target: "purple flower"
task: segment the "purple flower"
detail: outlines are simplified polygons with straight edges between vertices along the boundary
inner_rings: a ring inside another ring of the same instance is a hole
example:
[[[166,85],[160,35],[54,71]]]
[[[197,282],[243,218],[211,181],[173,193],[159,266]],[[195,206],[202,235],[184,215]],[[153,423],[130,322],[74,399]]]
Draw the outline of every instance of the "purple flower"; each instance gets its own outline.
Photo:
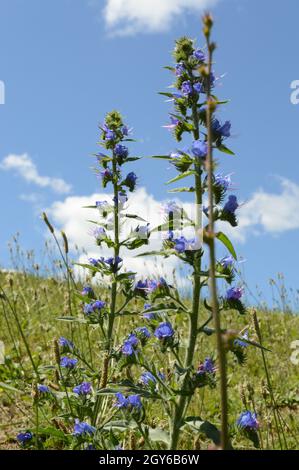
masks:
[[[140,409],[142,406],[141,400],[139,395],[131,395],[127,398],[120,392],[115,393],[116,401],[115,406],[120,409],[125,408],[129,409],[136,408]]]
[[[90,315],[94,313],[100,313],[103,308],[105,307],[106,303],[106,302],[99,300],[94,301],[96,302],[92,302],[88,304],[85,304],[83,310],[85,315]]]
[[[178,253],[182,253],[185,252],[186,248],[187,241],[185,237],[183,236],[181,236],[181,237],[174,240],[174,248]]]
[[[181,217],[182,217],[183,210],[180,206],[179,207],[175,201],[167,201],[163,206],[163,211],[166,215],[171,216],[176,218]]]
[[[99,209],[101,213],[104,213],[108,211],[109,210],[110,204],[109,205],[108,201],[104,200],[105,201],[96,201],[95,206]]]
[[[204,361],[202,365],[201,363],[197,371],[198,376],[199,375],[206,374],[204,373],[214,374],[216,369],[215,368],[214,361],[209,357],[207,357]]]
[[[91,384],[88,382],[82,382],[82,383],[73,388],[73,392],[78,395],[86,395],[90,393],[91,393]]]
[[[101,242],[106,236],[106,232],[104,228],[102,227],[97,227],[92,231],[92,235],[95,237],[96,241],[97,242]]]
[[[180,123],[179,119],[176,118],[172,116],[170,116],[170,119],[171,123],[167,125],[161,126],[170,130],[171,130],[176,128],[179,123],[180,125]]]
[[[234,342],[234,344],[239,346],[243,348],[247,348],[248,347],[248,343],[244,341],[242,341],[242,339],[247,340],[249,339],[249,332],[247,331],[242,335],[241,339],[236,339]]]
[[[128,127],[127,125],[123,125],[122,129],[121,129],[123,136],[127,136],[129,135],[131,131]]]
[[[220,137],[226,137],[226,138],[230,137],[231,133],[231,123],[230,121],[226,121],[223,125],[221,125],[218,119],[214,119],[212,123],[212,128],[215,134]]]
[[[108,265],[109,265],[113,272],[116,272],[119,268],[119,264],[121,264],[123,260],[118,256],[116,257],[110,257],[104,260],[104,262]]]
[[[206,157],[206,156],[208,152],[208,147],[206,142],[199,140],[195,140],[192,145],[192,153],[197,157],[202,158]]]
[[[142,336],[147,339],[151,337],[151,335],[147,327],[138,327],[134,330]]]
[[[168,286],[166,280],[162,277],[161,276],[159,280],[149,280],[148,283],[148,292],[151,293],[155,292],[156,290],[160,288],[166,287]]]
[[[70,358],[66,356],[65,356],[61,358],[60,362],[60,366],[63,367],[70,369],[74,369],[78,362],[79,361],[75,358]]]
[[[222,174],[215,174],[214,179],[214,181],[215,185],[220,186],[225,190],[228,190],[231,186],[231,180],[230,175],[223,176]]]
[[[259,427],[259,422],[257,421],[257,417],[256,413],[252,413],[249,411],[245,411],[240,414],[240,415],[237,421],[237,426],[238,426],[243,429],[248,430],[257,430]]]
[[[132,192],[135,188],[137,180],[137,177],[135,173],[133,172],[129,172],[131,173],[128,173],[124,181],[124,183],[129,189]]]
[[[119,143],[115,146],[114,151],[116,156],[121,158],[122,159],[126,159],[128,156],[129,152],[127,147],[126,146]]]
[[[38,392],[42,393],[40,394],[45,394],[50,393],[50,390],[48,386],[47,385],[39,384],[37,386]]]
[[[141,296],[146,297],[147,296],[148,282],[147,280],[141,281],[143,280],[139,280],[136,284],[134,290],[135,293],[138,294],[143,295]]]
[[[174,335],[174,331],[171,324],[168,322],[163,322],[159,324],[154,333],[154,337],[155,336],[160,340],[166,339],[171,337]]]
[[[100,172],[100,173],[102,177],[103,181],[111,181],[113,177],[113,173],[111,169],[107,168],[106,169]]]
[[[194,91],[199,94],[203,92],[203,85],[200,83],[198,82],[194,84],[193,87]]]
[[[110,141],[115,139],[116,135],[114,131],[108,128],[107,124],[105,122],[102,127],[104,132],[105,140],[106,140]]]
[[[83,296],[87,296],[93,298],[94,298],[94,292],[92,288],[93,287],[88,286],[84,286],[81,292],[82,297]]]
[[[85,422],[80,422],[79,419],[75,419],[74,430],[73,435],[76,436],[83,436],[95,434],[96,428]]]
[[[19,433],[16,437],[17,439],[20,444],[25,444],[32,439],[33,436],[31,432],[26,432],[24,433]]]
[[[241,298],[243,294],[243,288],[233,287],[227,290],[226,296],[227,300],[237,300],[241,299]]]
[[[204,62],[206,59],[204,52],[200,49],[196,49],[193,53],[193,57],[199,61],[202,62]]]
[[[143,318],[145,318],[147,320],[152,320],[154,317],[155,316],[153,312],[148,312],[150,313],[145,313],[143,314]],[[144,306],[144,310],[148,310],[152,308],[152,305],[149,303],[145,303]]]
[[[237,201],[237,197],[234,195],[230,195],[228,199],[228,200],[224,206],[224,211],[232,214],[236,211],[239,206],[238,202]]]
[[[225,257],[220,260],[220,264],[225,268],[231,267],[233,265],[234,259],[231,255],[229,255]]]
[[[67,350],[73,350],[74,348],[74,343],[64,337],[60,337],[58,341],[59,345],[63,348]]]
[[[184,64],[181,62],[175,65],[175,72],[176,76],[180,77],[184,74],[186,70]]]
[[[100,259],[90,258],[88,258],[89,263],[93,266],[96,267],[100,265],[98,264],[102,261]]]
[[[150,372],[147,371],[141,374],[140,380],[142,384],[148,386],[150,384],[156,384],[157,381],[153,374]]]
[[[128,397],[129,405],[130,407],[135,408],[139,408],[139,410],[142,406],[141,400],[139,395],[131,395]]]
[[[186,80],[188,81],[184,81],[181,86],[182,93],[184,96],[188,96],[192,94],[193,92],[193,88],[191,83],[190,80]]]
[[[121,348],[122,353],[127,356],[130,356],[138,352],[135,349],[138,344],[138,339],[136,335],[132,333],[128,337],[124,342]]]

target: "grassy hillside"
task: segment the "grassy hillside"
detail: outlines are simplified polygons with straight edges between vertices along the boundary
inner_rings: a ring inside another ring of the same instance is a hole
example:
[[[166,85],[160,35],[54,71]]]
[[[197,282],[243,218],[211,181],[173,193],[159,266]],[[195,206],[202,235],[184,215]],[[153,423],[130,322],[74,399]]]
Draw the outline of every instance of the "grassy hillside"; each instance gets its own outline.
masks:
[[[62,392],[55,378],[55,361],[52,342],[61,336],[72,337],[82,353],[92,361],[95,378],[100,371],[103,359],[100,352],[102,339],[98,326],[87,329],[85,323],[70,323],[57,319],[69,315],[69,300],[66,282],[56,277],[42,278],[35,274],[0,273],[1,293],[0,339],[4,345],[0,367],[0,449],[18,448],[15,437],[18,432],[36,426],[36,416],[32,405],[33,384],[36,380],[34,375],[32,361],[38,370],[41,382],[49,384],[55,394]],[[260,441],[263,448],[278,448],[298,449],[299,421],[298,407],[299,403],[298,366],[290,361],[292,341],[299,340],[299,317],[290,313],[257,311],[264,346],[272,351],[265,353],[280,423],[280,441],[276,431],[270,393],[268,388],[261,350],[253,346],[247,346],[244,366],[238,364],[234,355],[229,352],[228,359],[230,422],[234,448],[252,448],[251,444],[236,428],[235,421],[243,409],[256,410],[260,424]],[[205,388],[198,389],[192,404],[192,414],[219,425],[219,393],[217,388]],[[244,317],[230,311],[224,322],[239,331],[248,326],[250,340],[258,341],[250,310]],[[55,403],[45,403],[39,416],[39,426],[44,429],[53,426],[60,430],[60,412],[55,416]],[[213,442],[201,432],[193,433],[186,432],[180,446],[184,448],[209,448]],[[151,408],[146,421],[152,429],[158,428],[163,430],[168,423],[158,404]],[[125,332],[118,327],[116,343],[121,343],[126,333],[130,332],[134,326],[145,324],[145,319],[133,315],[127,317]],[[154,354],[149,347],[148,353],[166,375],[171,373],[175,365],[160,352]],[[204,335],[199,338],[197,352],[199,361],[212,353],[214,343]],[[144,444],[135,432],[122,440],[125,448],[141,448]],[[44,448],[64,448],[65,444],[56,436],[45,435]],[[129,379],[135,380],[139,375],[137,366],[132,366]],[[81,309],[74,303],[72,313],[75,318],[81,318]],[[112,380],[117,382],[119,371],[115,369]],[[186,327],[185,318],[178,320],[182,328]],[[207,313],[202,306],[202,320],[206,319]],[[108,295],[108,287],[102,291],[102,298]],[[142,310],[141,305],[135,304],[134,311]]]

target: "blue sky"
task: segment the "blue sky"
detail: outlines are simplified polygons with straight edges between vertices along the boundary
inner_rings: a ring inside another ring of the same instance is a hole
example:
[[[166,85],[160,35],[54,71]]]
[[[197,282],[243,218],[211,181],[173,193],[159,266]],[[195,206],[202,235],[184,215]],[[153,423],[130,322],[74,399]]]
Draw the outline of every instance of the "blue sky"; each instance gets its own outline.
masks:
[[[101,191],[97,180],[88,168],[94,163],[90,155],[97,150],[98,126],[107,111],[116,108],[122,112],[139,140],[131,151],[139,155],[165,154],[176,148],[175,142],[162,125],[167,123],[170,107],[156,92],[167,87],[172,78],[162,67],[170,62],[170,52],[177,37],[186,34],[201,41],[200,12],[197,5],[211,6],[215,21],[214,37],[218,45],[215,68],[216,75],[227,74],[220,81],[218,96],[232,100],[221,112],[221,117],[232,121],[233,137],[229,143],[238,157],[221,156],[221,164],[224,171],[233,173],[238,198],[245,203],[239,213],[241,225],[234,236],[239,253],[247,260],[243,265],[249,285],[254,289],[257,284],[269,295],[268,280],[279,272],[284,272],[289,287],[297,288],[299,209],[298,147],[297,128],[299,121],[299,107],[290,103],[290,83],[299,78],[297,52],[299,3],[295,0],[287,0],[283,3],[269,0],[220,0],[216,1],[166,0],[148,8],[149,1],[81,0],[1,0],[0,12],[0,79],[5,85],[5,104],[0,106],[0,207],[2,218],[0,237],[0,265],[8,266],[7,240],[19,230],[24,247],[39,250],[44,242],[44,228],[39,216],[42,209],[59,208],[60,213],[53,211],[53,216],[64,228],[65,199],[88,196]],[[140,177],[139,184],[157,201],[169,198],[164,182],[173,175],[166,163],[144,159],[134,167]],[[77,234],[67,233],[77,242]],[[21,158],[6,160],[8,155]]]

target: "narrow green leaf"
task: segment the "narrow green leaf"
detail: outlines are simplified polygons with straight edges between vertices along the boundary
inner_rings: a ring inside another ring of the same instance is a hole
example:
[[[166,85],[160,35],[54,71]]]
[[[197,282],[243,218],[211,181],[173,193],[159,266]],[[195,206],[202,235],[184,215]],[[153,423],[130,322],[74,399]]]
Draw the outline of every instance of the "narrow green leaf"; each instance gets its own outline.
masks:
[[[170,180],[166,183],[167,185],[175,182],[187,177],[195,174],[195,172],[194,170],[190,170],[185,172],[184,172],[178,175]]]
[[[231,241],[229,239],[223,232],[218,232],[216,235],[217,239],[223,243],[234,258],[236,260],[237,260],[237,256],[234,248]]]
[[[235,156],[235,153],[224,145],[223,144],[218,147],[217,148],[218,150],[222,152],[230,155]]]

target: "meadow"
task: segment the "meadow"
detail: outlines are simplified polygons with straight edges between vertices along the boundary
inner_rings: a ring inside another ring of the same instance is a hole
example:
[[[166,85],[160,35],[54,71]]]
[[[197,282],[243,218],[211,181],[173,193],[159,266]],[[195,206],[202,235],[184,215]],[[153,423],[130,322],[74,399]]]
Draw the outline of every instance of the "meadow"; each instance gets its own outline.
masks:
[[[36,428],[36,414],[33,406],[35,374],[28,354],[27,345],[40,374],[40,380],[49,384],[53,393],[62,393],[55,378],[55,340],[62,336],[70,337],[70,324],[61,319],[68,316],[67,282],[64,278],[64,268],[51,243],[46,242],[43,265],[39,266],[35,260],[33,252],[23,252],[16,237],[11,246],[11,253],[16,272],[0,272],[0,284],[11,302],[15,302],[18,322],[1,297],[1,340],[4,344],[3,360],[0,366],[0,449],[20,449],[16,436],[22,430]],[[298,449],[299,412],[298,365],[291,362],[291,342],[298,340],[299,317],[291,308],[287,308],[285,300],[278,292],[276,298],[277,308],[273,310],[265,308],[257,311],[264,346],[271,350],[265,353],[277,411],[282,422],[280,439],[277,433],[261,350],[249,346],[244,365],[240,366],[231,352],[228,359],[228,386],[231,434],[233,447],[237,449],[255,448],[238,430],[235,423],[240,411],[246,408],[254,409],[259,417],[261,449]],[[55,411],[54,403],[43,403],[38,421],[44,449],[60,449],[69,448],[61,432],[72,435],[72,424],[65,430],[63,413]],[[220,425],[220,410],[217,389],[199,389],[193,400],[191,415],[201,416],[204,421],[213,422],[218,429]],[[89,334],[89,340],[92,344],[91,351],[88,346],[86,326],[77,322],[73,332],[75,342],[80,344],[84,357],[91,353],[96,376],[102,368],[101,335],[95,326]],[[188,449],[214,449],[213,433],[209,436],[196,428],[185,431],[179,448]],[[258,340],[250,308],[248,315],[235,317],[234,312],[226,312],[225,324],[238,331],[248,327],[252,341]],[[167,427],[167,418],[158,403],[146,418],[147,425],[158,433]],[[132,431],[123,437],[122,446],[126,449],[144,449],[145,445],[141,435]],[[116,344],[120,344],[128,331],[141,324],[139,315],[130,318],[130,323],[121,327],[115,338]],[[159,369],[167,373],[173,370],[173,361],[166,361],[166,357],[160,354],[152,357]],[[204,340],[197,344],[197,358],[209,356],[214,350],[208,348]],[[131,371],[133,378],[140,375],[139,366],[134,366]],[[155,441],[154,448],[166,448],[166,443],[162,441]],[[109,287],[103,287],[103,298],[109,298]],[[187,330],[187,323],[180,319],[177,326]],[[200,317],[206,318],[205,306],[201,304]],[[140,301],[135,307],[139,313],[144,309]],[[85,285],[84,279],[80,279],[79,288]],[[81,310],[79,306],[76,314],[81,318]],[[280,308],[282,300],[285,312]],[[27,340],[25,345],[22,333]],[[187,304],[191,299],[185,298]]]
[[[87,208],[94,211],[91,234],[99,252],[96,259],[69,246],[68,235],[52,225],[51,218],[44,211],[42,218],[50,238],[42,255],[23,251],[16,236],[10,246],[11,270],[0,272],[1,332],[0,393],[0,446],[4,449],[152,450],[249,449],[298,449],[298,336],[297,293],[293,291],[292,306],[281,274],[277,282],[271,281],[274,297],[272,310],[258,301],[255,308],[249,305],[244,294],[251,291],[240,274],[238,256],[229,235],[231,229],[238,230],[238,212],[243,208],[235,194],[231,174],[222,174],[219,169],[222,159],[236,156],[226,143],[231,135],[231,121],[222,122],[217,110],[228,102],[216,96],[218,79],[213,70],[216,45],[212,40],[213,18],[207,13],[201,23],[206,46],[199,48],[194,40],[184,36],[176,40],[171,64],[165,67],[175,80],[166,92],[160,92],[172,105],[169,124],[164,126],[174,134],[176,150],[166,155],[151,155],[154,167],[156,158],[164,160],[177,174],[167,182],[176,199],[165,202],[162,209],[164,220],[157,226],[130,211],[130,195],[137,189],[138,177],[134,171],[127,171],[141,156],[134,156],[132,130],[117,110],[108,112],[99,127],[99,151],[95,156],[95,175],[107,191],[107,200],[96,201]],[[182,289],[176,275],[170,280],[154,271],[147,275],[126,269],[126,258],[130,256],[155,259],[160,268],[167,265],[170,257],[175,257],[190,288]],[[177,197],[183,192],[193,196],[194,208],[191,216]],[[150,245],[153,235],[162,234],[158,249],[153,250]]]

